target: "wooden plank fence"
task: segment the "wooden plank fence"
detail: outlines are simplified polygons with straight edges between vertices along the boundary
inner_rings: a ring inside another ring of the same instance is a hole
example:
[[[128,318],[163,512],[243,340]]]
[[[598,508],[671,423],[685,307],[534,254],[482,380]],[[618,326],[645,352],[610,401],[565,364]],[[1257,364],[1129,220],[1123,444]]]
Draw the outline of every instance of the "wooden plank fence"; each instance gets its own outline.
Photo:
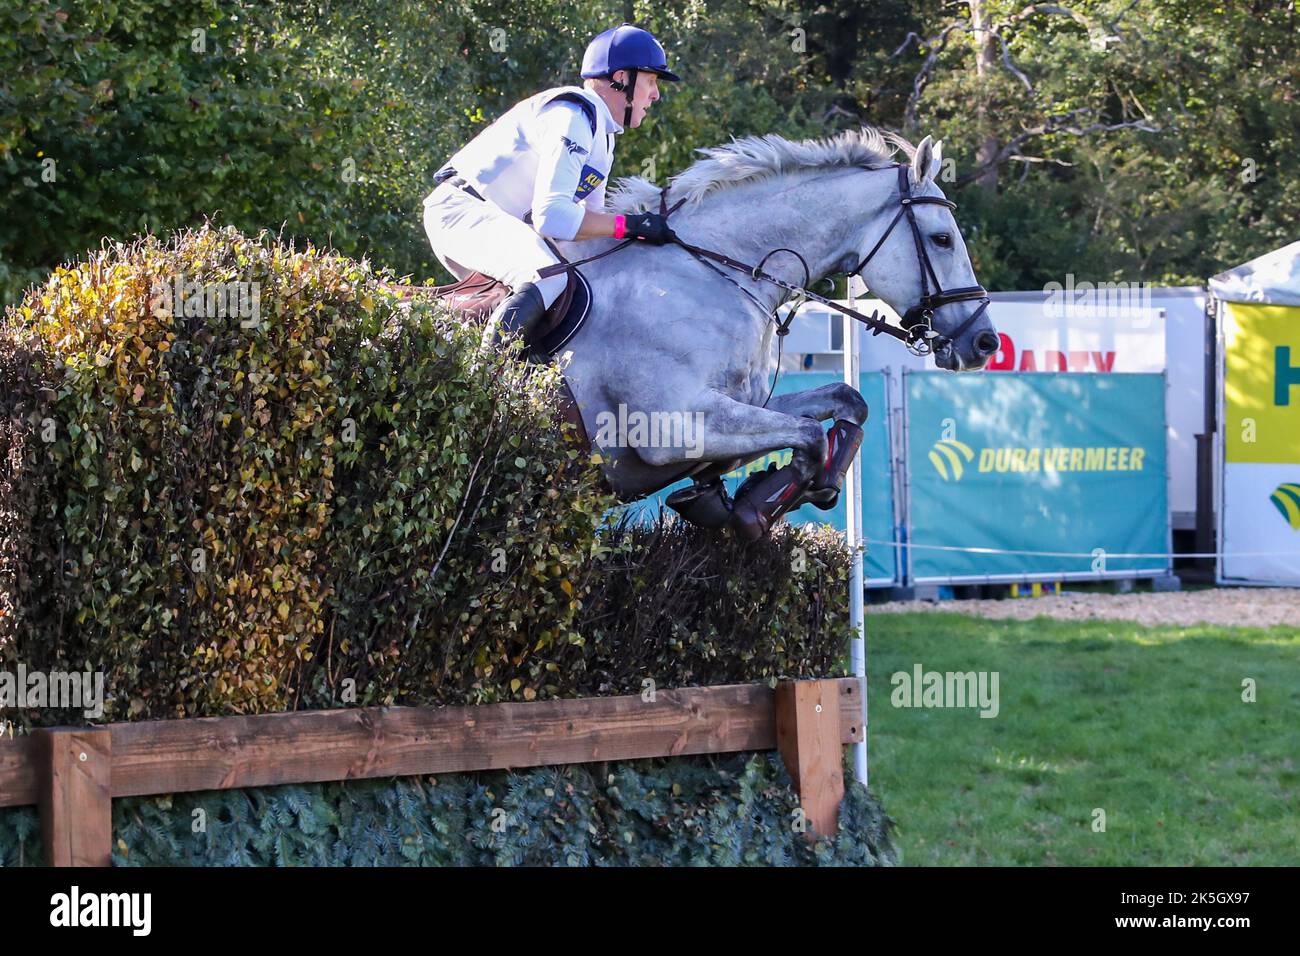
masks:
[[[109,724],[97,727],[44,729],[22,738],[0,741],[0,807],[39,804],[47,863],[64,866],[109,866],[111,853],[111,799],[118,797],[262,786],[756,750],[779,750],[798,792],[809,826],[808,838],[835,831],[843,792],[842,745],[864,740],[860,681],[852,678],[782,682],[775,690],[760,683],[656,691],[652,702],[638,695],[449,707],[383,707]]]

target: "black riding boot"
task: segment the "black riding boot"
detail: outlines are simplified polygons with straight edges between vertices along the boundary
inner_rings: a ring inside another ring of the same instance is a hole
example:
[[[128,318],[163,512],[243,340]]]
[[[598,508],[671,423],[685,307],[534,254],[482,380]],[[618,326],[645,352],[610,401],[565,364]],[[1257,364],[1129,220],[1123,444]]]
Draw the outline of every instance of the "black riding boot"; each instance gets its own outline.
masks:
[[[494,322],[493,345],[500,345],[508,335],[519,334],[527,341],[545,314],[546,308],[542,295],[534,283],[526,282],[500,303],[490,321]]]

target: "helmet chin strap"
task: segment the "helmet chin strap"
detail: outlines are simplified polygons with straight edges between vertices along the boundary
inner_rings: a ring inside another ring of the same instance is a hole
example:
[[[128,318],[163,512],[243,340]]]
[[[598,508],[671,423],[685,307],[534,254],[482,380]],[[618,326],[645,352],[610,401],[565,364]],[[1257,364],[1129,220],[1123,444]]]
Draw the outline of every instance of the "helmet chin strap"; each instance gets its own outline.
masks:
[[[610,85],[615,91],[621,91],[625,93],[626,101],[623,123],[624,129],[629,128],[633,110],[633,99],[637,80],[638,72],[637,68],[631,68],[627,70],[629,79],[627,83],[622,83],[611,78]]]

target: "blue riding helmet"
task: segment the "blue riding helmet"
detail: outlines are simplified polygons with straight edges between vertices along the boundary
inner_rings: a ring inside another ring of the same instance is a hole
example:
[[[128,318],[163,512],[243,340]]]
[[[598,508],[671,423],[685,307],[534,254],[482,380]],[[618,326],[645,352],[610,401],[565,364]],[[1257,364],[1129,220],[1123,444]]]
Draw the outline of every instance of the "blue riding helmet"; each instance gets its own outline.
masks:
[[[655,73],[664,80],[679,81],[679,77],[667,69],[666,55],[663,47],[650,32],[625,23],[600,34],[589,43],[584,54],[581,73],[582,78],[606,77],[621,69],[634,71],[643,70]]]

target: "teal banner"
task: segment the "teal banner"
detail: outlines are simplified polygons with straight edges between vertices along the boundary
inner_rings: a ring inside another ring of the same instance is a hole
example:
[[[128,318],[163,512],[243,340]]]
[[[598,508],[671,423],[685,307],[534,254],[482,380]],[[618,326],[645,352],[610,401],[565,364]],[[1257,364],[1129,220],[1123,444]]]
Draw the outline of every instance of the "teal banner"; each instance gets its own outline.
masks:
[[[881,372],[862,373],[859,388],[871,411],[864,433],[860,459],[863,466],[863,535],[870,541],[892,541],[895,537],[885,375]],[[895,549],[881,544],[868,545],[864,563],[864,577],[869,585],[888,585],[896,582]],[[774,394],[780,395],[842,381],[842,377],[826,372],[785,372],[778,378]],[[785,517],[793,524],[812,522],[827,523],[842,531],[846,528],[846,509],[843,494],[836,507],[824,512],[808,504]],[[728,489],[733,494],[748,474],[765,470],[772,461],[780,467],[790,462],[792,452],[787,449],[767,456],[725,476]],[[684,480],[627,507],[637,520],[646,520],[658,512],[673,491],[690,484]]]
[[[910,580],[916,582],[955,579],[1085,577],[1136,571],[1162,572],[1170,567],[1168,558],[1119,558],[1122,553],[1162,554],[1169,551],[1164,376],[1157,374],[955,374],[944,372],[914,372],[905,374]],[[945,551],[935,547],[973,548],[1081,554],[1077,557]]]

